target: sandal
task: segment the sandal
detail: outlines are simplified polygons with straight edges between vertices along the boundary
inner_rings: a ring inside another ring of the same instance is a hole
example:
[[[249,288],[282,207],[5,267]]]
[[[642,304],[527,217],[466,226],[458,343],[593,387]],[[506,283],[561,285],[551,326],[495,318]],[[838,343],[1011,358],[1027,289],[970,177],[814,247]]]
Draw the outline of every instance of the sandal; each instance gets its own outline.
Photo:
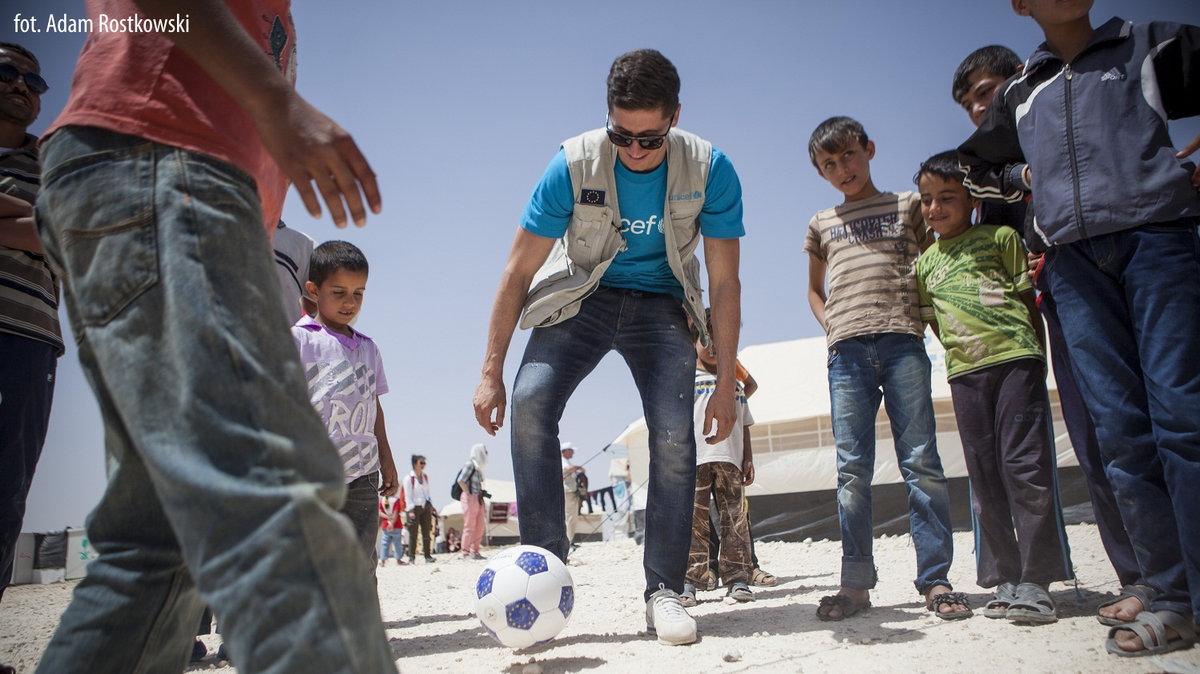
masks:
[[[1007,611],[1010,606],[1015,600],[1015,592],[1016,586],[1008,582],[999,584],[995,589],[993,599],[987,602],[981,612],[984,617],[994,619],[1003,619],[1007,617]]]
[[[726,594],[727,597],[739,602],[748,602],[754,600],[754,596],[746,583],[741,581],[732,583]]]
[[[857,614],[872,605],[869,600],[862,603],[856,603],[849,597],[843,594],[837,594],[821,598],[817,612],[817,617],[824,621],[839,621]],[[840,609],[841,615],[835,618],[831,615],[835,607]],[[822,609],[826,610],[822,614]]]
[[[1195,627],[1189,618],[1169,610],[1151,611],[1140,612],[1135,620],[1111,628],[1106,643],[1106,650],[1110,653],[1123,657],[1136,657],[1162,654],[1190,647],[1197,643],[1198,639]],[[1126,651],[1118,646],[1115,637],[1116,633],[1121,630],[1128,630],[1141,638],[1144,648],[1137,651]],[[1166,631],[1168,626],[1179,635],[1173,639],[1168,638]]]
[[[755,586],[772,587],[778,583],[776,576],[764,571],[763,569],[757,567],[751,572],[750,584]]]
[[[685,583],[683,592],[679,596],[680,604],[685,607],[693,607],[697,605],[698,601],[696,595],[696,587],[689,583]]]
[[[1005,616],[1009,621],[1020,623],[1046,624],[1058,621],[1056,605],[1047,591],[1038,585],[1031,583],[1021,583],[1016,587],[1014,600],[1010,605]]]
[[[1156,590],[1148,586],[1133,584],[1122,587],[1120,594],[1114,598],[1098,605],[1098,609],[1110,606],[1130,598],[1137,598],[1142,606],[1142,611],[1150,611],[1150,603],[1157,594]],[[1128,624],[1130,622],[1097,614],[1097,621],[1104,625],[1111,626]]]
[[[947,591],[933,596],[927,600],[926,607],[938,617],[944,620],[957,620],[969,618],[974,614],[969,605],[967,596],[963,592]],[[965,608],[943,612],[939,610],[942,605],[954,606],[959,604]]]

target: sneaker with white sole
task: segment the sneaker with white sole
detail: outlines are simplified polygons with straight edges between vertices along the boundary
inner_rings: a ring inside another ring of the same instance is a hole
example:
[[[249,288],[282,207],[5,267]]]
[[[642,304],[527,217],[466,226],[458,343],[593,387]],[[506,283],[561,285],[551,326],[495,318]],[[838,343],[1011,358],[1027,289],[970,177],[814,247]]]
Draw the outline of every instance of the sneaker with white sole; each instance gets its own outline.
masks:
[[[647,630],[652,634],[656,634],[659,642],[670,645],[680,645],[692,643],[697,639],[696,621],[687,613],[680,600],[680,595],[660,584],[660,588],[647,600],[646,609]]]

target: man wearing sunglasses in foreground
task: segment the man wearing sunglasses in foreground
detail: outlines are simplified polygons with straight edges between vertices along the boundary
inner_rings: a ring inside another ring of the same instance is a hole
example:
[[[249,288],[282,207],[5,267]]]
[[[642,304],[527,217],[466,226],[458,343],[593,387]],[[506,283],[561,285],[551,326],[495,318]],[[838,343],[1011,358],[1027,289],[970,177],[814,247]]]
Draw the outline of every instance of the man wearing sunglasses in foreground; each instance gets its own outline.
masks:
[[[675,645],[696,641],[696,624],[679,603],[687,562],[695,478],[695,447],[692,412],[695,357],[687,320],[705,326],[696,248],[703,237],[715,335],[700,327],[703,344],[715,341],[718,359],[717,388],[705,415],[703,432],[711,444],[727,438],[734,424],[734,368],[740,322],[739,239],[744,233],[740,183],[730,161],[703,138],[675,129],[679,116],[679,77],[673,65],[656,50],[636,50],[616,58],[608,76],[608,125],[565,141],[538,184],[526,208],[502,277],[492,311],[481,379],[473,399],[477,422],[492,435],[503,424],[505,411],[504,361],[515,326],[533,329],[514,383],[511,437],[522,543],[544,547],[566,560],[568,544],[564,520],[558,423],[570,393],[611,349],[623,355],[640,393],[649,432],[650,467],[644,559],[647,626],[664,643]]]
[[[58,318],[58,285],[46,262],[31,214],[40,174],[35,137],[26,132],[40,112],[40,96],[48,89],[35,55],[19,45],[0,42],[0,276],[5,280],[0,283],[0,598],[11,578],[16,544],[24,516],[26,499],[47,432],[57,359],[64,352]],[[0,674],[9,674],[14,668],[0,663]]]

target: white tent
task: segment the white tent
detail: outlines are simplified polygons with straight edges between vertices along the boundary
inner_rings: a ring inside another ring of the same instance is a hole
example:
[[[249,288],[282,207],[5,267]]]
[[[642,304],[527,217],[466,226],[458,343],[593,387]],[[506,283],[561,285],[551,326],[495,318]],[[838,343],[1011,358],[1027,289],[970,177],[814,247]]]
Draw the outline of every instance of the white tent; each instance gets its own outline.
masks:
[[[823,491],[836,490],[836,470],[826,366],[827,350],[824,336],[745,347],[738,357],[760,386],[749,402],[756,424],[750,428],[756,472],[756,482],[746,490],[754,512],[756,497]],[[947,478],[965,478],[966,470],[952,406],[941,344],[927,332],[925,342],[933,366],[932,391],[937,427],[938,448]],[[612,443],[627,446],[633,476],[635,508],[645,508],[645,486],[648,475],[648,446],[645,419],[634,420]],[[882,406],[876,421],[877,437],[876,468],[873,484],[901,484],[888,420]],[[1078,465],[1062,420],[1052,372],[1048,378],[1059,468]],[[756,523],[771,514],[760,507],[755,514]]]

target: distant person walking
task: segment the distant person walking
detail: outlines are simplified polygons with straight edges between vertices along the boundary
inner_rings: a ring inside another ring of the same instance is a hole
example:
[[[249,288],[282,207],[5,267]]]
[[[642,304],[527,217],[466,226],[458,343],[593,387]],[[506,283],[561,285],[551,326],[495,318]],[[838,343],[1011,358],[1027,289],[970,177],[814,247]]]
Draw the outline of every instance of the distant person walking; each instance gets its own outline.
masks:
[[[574,450],[572,443],[566,442],[561,445],[561,454],[565,508],[564,512],[568,543],[573,545],[575,533],[582,503],[579,491],[579,481],[581,477],[586,481],[586,470],[583,466],[577,465],[573,462]]]
[[[430,487],[430,477],[425,471],[427,459],[422,455],[412,455],[412,471],[402,480],[401,485],[407,513],[406,520],[408,531],[409,546],[408,557],[410,562],[414,562],[417,549],[417,534],[419,529],[424,552],[425,562],[432,563],[436,560],[432,557],[431,539],[435,510],[432,503],[432,493]]]
[[[462,557],[477,560],[486,559],[478,552],[485,526],[483,499],[486,494],[483,488],[484,473],[486,469],[488,453],[483,443],[472,446],[470,458],[456,476],[456,481],[462,491],[460,499],[464,520],[461,544]]]

